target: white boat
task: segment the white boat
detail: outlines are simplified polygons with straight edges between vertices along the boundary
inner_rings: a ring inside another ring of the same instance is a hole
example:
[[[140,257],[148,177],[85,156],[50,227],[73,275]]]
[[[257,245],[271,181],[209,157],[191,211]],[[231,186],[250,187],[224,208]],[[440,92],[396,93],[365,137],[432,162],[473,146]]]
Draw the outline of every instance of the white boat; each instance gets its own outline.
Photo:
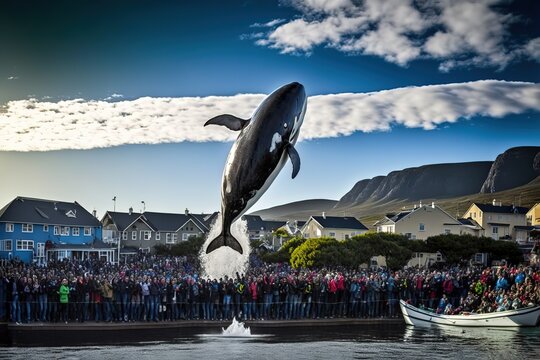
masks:
[[[540,306],[522,308],[517,310],[512,310],[481,314],[468,313],[460,315],[444,315],[417,308],[400,299],[400,306],[405,321],[408,325],[421,326],[432,325],[430,324],[457,326],[462,327],[508,327],[537,326],[540,315]]]

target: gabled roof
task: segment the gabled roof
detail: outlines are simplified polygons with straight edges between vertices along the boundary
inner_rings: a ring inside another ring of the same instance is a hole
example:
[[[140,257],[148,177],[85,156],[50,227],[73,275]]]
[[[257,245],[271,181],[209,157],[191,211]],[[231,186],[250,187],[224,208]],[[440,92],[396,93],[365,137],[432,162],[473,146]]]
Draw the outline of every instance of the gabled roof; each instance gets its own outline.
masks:
[[[486,204],[472,203],[474,204],[483,212],[489,213],[493,213],[516,214],[525,214],[530,210],[524,207],[520,207],[511,205],[503,205],[499,206],[490,204]]]
[[[410,214],[414,211],[412,210],[408,210],[406,211],[402,211],[397,214],[396,214],[391,218],[390,219],[391,221],[396,222],[400,221],[401,219]]]
[[[260,216],[254,215],[245,215],[241,218],[246,221],[247,225],[248,231],[270,231],[280,228],[287,223],[284,221],[267,221],[263,220]]]
[[[212,214],[187,214],[166,213],[154,212],[132,213],[133,214],[117,212],[107,212],[119,231],[123,231],[135,222],[139,220],[145,222],[153,231],[168,232],[176,232],[191,220],[201,232],[205,232],[209,231],[211,223],[215,218],[216,213]]]
[[[320,224],[323,228],[342,229],[369,230],[368,228],[362,224],[359,220],[353,217],[348,217],[318,216],[312,216],[311,218]]]
[[[107,212],[104,217],[104,218],[108,216],[113,222],[116,226],[118,230],[119,231],[123,231],[138,218],[141,214],[139,213],[132,212],[130,215],[129,213],[117,212],[107,211]]]
[[[0,211],[0,222],[26,223],[55,225],[100,227],[101,223],[93,215],[76,202],[66,202],[53,200],[37,199],[25,197],[17,197],[3,208]]]

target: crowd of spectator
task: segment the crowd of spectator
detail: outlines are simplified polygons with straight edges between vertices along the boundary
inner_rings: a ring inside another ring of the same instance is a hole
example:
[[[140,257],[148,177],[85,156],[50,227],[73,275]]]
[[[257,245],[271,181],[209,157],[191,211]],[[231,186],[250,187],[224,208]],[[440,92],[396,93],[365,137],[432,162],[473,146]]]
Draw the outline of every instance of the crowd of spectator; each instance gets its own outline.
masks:
[[[529,266],[505,267],[458,267],[436,270],[410,268],[397,271],[381,269],[294,269],[286,264],[266,264],[253,261],[245,273],[215,278],[204,276],[185,258],[142,255],[118,266],[97,260],[48,262],[47,266],[27,265],[13,260],[0,265],[0,320],[18,323],[43,322],[110,322],[204,320],[230,320],[234,317],[244,320],[286,320],[346,317],[357,318],[400,317],[398,299],[403,299],[418,307],[431,309],[439,313],[456,314],[463,312],[489,312],[513,309],[540,304],[540,270]]]

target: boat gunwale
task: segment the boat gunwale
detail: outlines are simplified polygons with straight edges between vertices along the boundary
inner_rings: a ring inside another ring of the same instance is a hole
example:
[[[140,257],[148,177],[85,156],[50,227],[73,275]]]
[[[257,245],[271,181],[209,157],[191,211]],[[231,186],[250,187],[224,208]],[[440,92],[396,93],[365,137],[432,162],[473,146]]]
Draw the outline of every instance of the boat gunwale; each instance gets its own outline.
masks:
[[[400,305],[407,309],[427,316],[439,318],[443,320],[453,321],[466,320],[478,320],[493,319],[505,317],[511,317],[529,314],[530,312],[540,311],[540,306],[528,307],[520,309],[512,310],[501,311],[493,313],[477,314],[479,313],[471,313],[467,315],[448,315],[433,313],[423,309],[420,309],[409,304],[402,300],[400,300]],[[412,317],[414,318],[423,321],[429,322],[429,320],[420,319],[416,317]],[[410,316],[409,312],[405,316]]]

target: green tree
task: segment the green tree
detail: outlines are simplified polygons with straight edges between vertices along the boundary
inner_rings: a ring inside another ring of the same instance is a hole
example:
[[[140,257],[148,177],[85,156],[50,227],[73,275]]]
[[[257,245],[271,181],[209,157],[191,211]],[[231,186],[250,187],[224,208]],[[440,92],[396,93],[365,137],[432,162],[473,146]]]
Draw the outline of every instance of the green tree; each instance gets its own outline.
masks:
[[[306,239],[299,237],[294,237],[284,243],[278,251],[274,252],[270,252],[262,255],[262,260],[266,262],[272,263],[285,262],[290,263],[291,255],[296,248],[306,241]]]
[[[290,263],[292,267],[297,268],[303,267],[326,266],[330,266],[341,265],[340,259],[342,259],[343,252],[341,244],[335,238],[311,238],[302,243],[301,245],[295,248],[291,255]]]

